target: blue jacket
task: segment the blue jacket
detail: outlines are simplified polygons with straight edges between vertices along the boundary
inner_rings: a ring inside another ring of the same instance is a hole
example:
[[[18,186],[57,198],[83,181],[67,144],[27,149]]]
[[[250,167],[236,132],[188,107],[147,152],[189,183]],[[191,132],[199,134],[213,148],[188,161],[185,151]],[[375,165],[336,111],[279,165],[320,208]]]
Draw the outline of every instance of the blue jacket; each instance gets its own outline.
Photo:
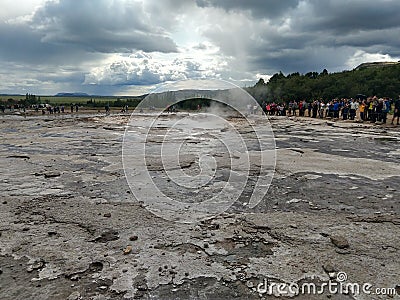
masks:
[[[338,111],[340,106],[340,105],[337,101],[335,104],[334,102],[333,109],[334,111]]]

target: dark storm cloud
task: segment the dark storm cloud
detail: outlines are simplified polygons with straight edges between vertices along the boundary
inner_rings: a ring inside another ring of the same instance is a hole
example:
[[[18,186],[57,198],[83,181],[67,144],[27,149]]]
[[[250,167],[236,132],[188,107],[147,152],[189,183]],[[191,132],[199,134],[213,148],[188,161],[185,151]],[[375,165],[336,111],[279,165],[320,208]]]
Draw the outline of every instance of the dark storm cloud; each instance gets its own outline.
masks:
[[[397,15],[400,10],[400,1],[381,0],[373,1],[357,0],[353,1],[341,0],[305,0],[297,2],[275,1],[269,4],[264,1],[240,1],[196,0],[199,5],[205,7],[211,6],[222,7],[229,11],[251,10],[254,19],[245,21],[236,17],[238,26],[230,20],[219,26],[211,26],[203,33],[227,55],[231,55],[248,62],[247,68],[254,72],[270,73],[281,70],[287,73],[296,72],[320,71],[321,68],[329,68],[334,71],[339,71],[347,67],[348,60],[359,51],[374,54],[387,54],[395,57],[399,55],[400,43],[397,37],[400,30],[400,20]],[[269,7],[274,13],[274,17],[269,17],[265,9]]]
[[[347,48],[310,47],[302,49],[289,49],[281,51],[269,52],[264,55],[256,56],[250,58],[250,63],[256,68],[256,66],[268,66],[266,67],[262,67],[258,70],[259,72],[263,71],[276,72],[281,71],[285,73],[300,72],[304,73],[314,71],[320,72],[326,68],[329,70],[336,69],[341,62],[343,64],[339,67],[343,67],[346,60],[352,53],[351,49]]]
[[[73,44],[78,45],[90,51],[109,52],[129,52],[133,50],[142,50],[148,52],[158,51],[163,52],[173,52],[177,50],[175,44],[172,40],[162,28],[155,25],[156,20],[152,20],[143,9],[143,4],[139,2],[127,1],[114,1],[100,0],[96,1],[88,0],[81,0],[78,2],[70,0],[61,0],[57,2],[48,2],[42,7],[36,11],[32,21],[32,26],[44,34],[43,41],[59,44]]]
[[[34,13],[32,19],[21,22],[0,22],[0,56],[2,60],[31,64],[77,64],[101,58],[101,53],[130,52],[138,49],[148,52],[156,51],[165,52],[176,51],[176,46],[163,30],[154,25],[151,20],[145,20],[143,11],[140,3],[133,2],[124,6],[122,2],[96,1],[83,0],[78,2],[69,0],[63,0],[56,2],[48,2]]]
[[[2,60],[11,61],[28,64],[60,64],[61,61],[63,64],[74,63],[95,59],[98,57],[95,53],[90,54],[85,52],[84,50],[72,45],[62,45],[44,42],[42,41],[43,37],[43,34],[33,29],[25,24],[14,24],[0,23],[0,56]]]
[[[384,0],[369,1],[359,0],[352,1],[344,0],[320,0],[318,1],[307,1],[312,9],[310,11],[312,18],[308,18],[304,23],[304,29],[315,30],[319,30],[323,29],[327,31],[331,31],[337,34],[346,34],[350,32],[354,32],[370,30],[379,30],[391,28],[398,28],[400,23],[399,19],[400,1]]]
[[[197,5],[201,7],[216,7],[225,9],[227,11],[249,11],[253,16],[261,18],[276,18],[281,16],[287,13],[291,9],[295,8],[301,0],[288,0],[284,1],[270,0],[249,0],[245,1],[239,0],[196,0]]]

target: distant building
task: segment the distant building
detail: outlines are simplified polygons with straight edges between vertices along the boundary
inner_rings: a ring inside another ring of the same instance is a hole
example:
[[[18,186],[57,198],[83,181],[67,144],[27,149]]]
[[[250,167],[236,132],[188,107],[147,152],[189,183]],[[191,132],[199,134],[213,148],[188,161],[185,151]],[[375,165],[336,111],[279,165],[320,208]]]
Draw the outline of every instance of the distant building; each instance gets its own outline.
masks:
[[[385,67],[389,66],[398,65],[400,64],[400,60],[399,62],[373,62],[363,63],[356,67],[355,70],[367,69],[372,68],[378,68]]]

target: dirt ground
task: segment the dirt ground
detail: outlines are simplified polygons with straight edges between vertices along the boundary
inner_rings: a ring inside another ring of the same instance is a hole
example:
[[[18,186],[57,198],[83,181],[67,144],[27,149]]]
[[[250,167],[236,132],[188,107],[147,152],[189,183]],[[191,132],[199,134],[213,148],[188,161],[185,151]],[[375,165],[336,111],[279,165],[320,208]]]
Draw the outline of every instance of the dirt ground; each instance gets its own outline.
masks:
[[[277,299],[258,288],[264,281],[300,284],[310,281],[319,287],[330,280],[337,281],[338,273],[346,272],[348,282],[361,284],[370,283],[374,294],[335,293],[287,295],[282,298],[305,299],[400,299],[400,127],[302,118],[270,117],[277,149],[276,171],[269,190],[261,203],[253,209],[244,209],[248,195],[244,193],[227,212],[198,223],[184,224],[165,220],[149,212],[143,203],[135,200],[125,177],[121,154],[123,136],[128,116],[80,113],[66,116],[30,116],[0,115],[0,299]],[[396,289],[397,295],[376,295],[376,288]],[[165,119],[179,118],[179,114],[170,114]],[[154,176],[159,175],[157,166],[153,165]],[[186,197],[197,199],[195,194]]]

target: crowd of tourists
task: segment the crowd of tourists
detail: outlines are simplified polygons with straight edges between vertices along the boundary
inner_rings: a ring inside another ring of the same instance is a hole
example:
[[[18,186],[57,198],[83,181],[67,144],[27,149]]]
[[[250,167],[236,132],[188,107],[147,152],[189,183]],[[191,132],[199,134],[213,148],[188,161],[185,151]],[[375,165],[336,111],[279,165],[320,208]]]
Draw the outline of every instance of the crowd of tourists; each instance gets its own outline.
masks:
[[[334,99],[330,101],[316,100],[310,102],[304,101],[291,101],[287,103],[263,103],[262,108],[267,115],[290,116],[305,116],[315,118],[327,118],[348,120],[361,121],[368,121],[374,123],[387,124],[389,113],[393,112],[393,117],[390,119],[392,125],[397,118],[396,124],[399,125],[400,109],[400,95],[398,100],[393,100],[387,97],[381,98],[374,96],[372,97],[367,97],[364,99],[348,99],[344,98],[340,99]]]

